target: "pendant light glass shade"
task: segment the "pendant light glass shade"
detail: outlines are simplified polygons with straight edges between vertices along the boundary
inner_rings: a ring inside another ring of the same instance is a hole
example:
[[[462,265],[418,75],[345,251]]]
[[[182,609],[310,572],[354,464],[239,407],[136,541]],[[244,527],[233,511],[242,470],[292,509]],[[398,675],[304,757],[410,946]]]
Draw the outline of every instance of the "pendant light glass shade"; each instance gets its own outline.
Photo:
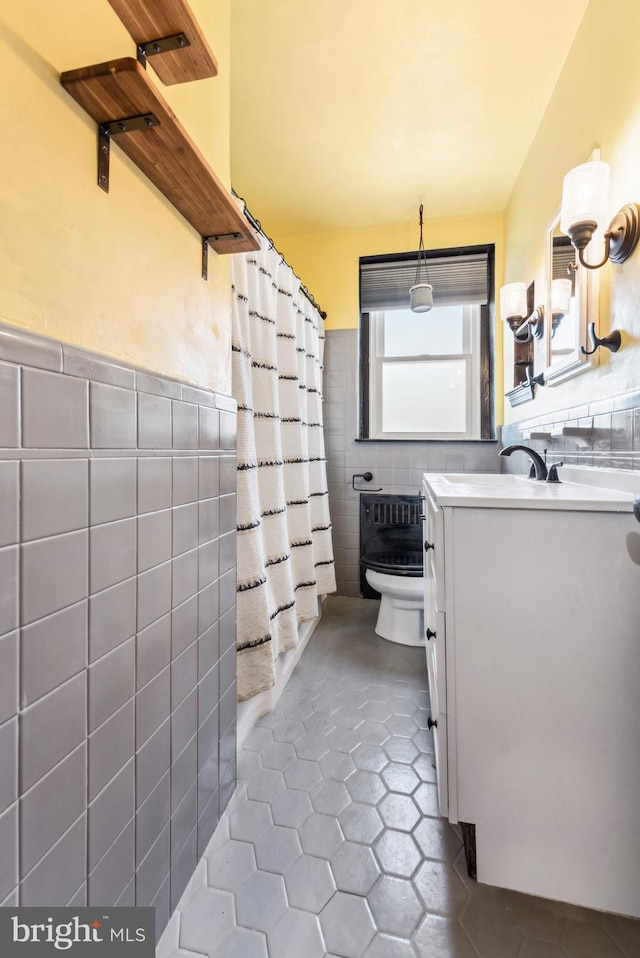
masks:
[[[433,305],[433,289],[431,284],[427,283],[421,283],[410,287],[410,311],[419,313],[429,311]]]

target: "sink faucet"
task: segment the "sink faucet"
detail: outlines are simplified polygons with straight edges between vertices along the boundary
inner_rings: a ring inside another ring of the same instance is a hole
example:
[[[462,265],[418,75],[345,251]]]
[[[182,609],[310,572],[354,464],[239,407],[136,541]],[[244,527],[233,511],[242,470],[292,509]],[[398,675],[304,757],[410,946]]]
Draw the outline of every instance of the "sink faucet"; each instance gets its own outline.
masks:
[[[524,445],[515,444],[502,448],[499,453],[500,456],[510,456],[513,451],[520,450],[526,453],[529,457],[531,461],[531,465],[529,477],[538,480],[547,480],[547,468],[545,463],[539,454],[534,450]]]

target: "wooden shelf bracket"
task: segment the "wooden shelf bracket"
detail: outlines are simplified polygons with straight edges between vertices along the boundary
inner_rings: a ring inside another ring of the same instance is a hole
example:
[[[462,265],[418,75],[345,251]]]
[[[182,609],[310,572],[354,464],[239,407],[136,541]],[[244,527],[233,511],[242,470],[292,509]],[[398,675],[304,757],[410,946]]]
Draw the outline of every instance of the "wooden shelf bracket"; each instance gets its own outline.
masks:
[[[62,73],[61,84],[99,126],[98,185],[108,192],[110,144],[111,137],[116,135],[118,144],[143,173],[185,218],[201,237],[202,275],[207,279],[208,249],[210,245],[220,254],[254,251],[260,248],[260,240],[246,217],[198,149],[136,59],[125,58]]]

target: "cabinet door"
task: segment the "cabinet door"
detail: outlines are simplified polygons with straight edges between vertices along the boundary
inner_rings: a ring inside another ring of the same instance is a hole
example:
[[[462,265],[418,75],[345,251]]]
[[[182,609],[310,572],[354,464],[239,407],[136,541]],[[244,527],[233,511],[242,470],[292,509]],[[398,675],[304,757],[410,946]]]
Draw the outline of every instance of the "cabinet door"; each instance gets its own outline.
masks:
[[[446,692],[446,666],[445,653],[446,647],[445,618],[444,614],[436,610],[433,577],[429,574],[425,579],[425,636],[427,651],[427,663],[430,682],[430,691],[431,707],[434,712],[447,714]]]
[[[432,734],[433,738],[436,773],[439,808],[441,816],[448,816],[448,774],[447,751],[447,717],[445,713],[437,711],[438,703],[436,649],[434,643],[430,642],[427,649],[429,688],[431,707]]]
[[[445,595],[444,582],[444,529],[443,512],[426,493],[425,498],[425,510],[424,533],[425,562],[424,566],[426,579],[431,569],[434,586],[434,597],[436,608],[444,612],[444,599]]]

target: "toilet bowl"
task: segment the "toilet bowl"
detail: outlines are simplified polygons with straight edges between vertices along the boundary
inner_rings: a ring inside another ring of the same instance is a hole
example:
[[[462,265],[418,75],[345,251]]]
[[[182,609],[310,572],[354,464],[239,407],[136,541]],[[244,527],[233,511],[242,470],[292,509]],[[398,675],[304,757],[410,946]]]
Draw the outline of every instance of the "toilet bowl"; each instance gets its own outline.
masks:
[[[425,646],[423,622],[424,596],[424,581],[422,573],[422,557],[420,553],[411,552],[406,554],[363,556],[361,560],[365,570],[365,577],[370,586],[380,594],[380,606],[375,629],[376,633],[387,640],[410,646]]]

